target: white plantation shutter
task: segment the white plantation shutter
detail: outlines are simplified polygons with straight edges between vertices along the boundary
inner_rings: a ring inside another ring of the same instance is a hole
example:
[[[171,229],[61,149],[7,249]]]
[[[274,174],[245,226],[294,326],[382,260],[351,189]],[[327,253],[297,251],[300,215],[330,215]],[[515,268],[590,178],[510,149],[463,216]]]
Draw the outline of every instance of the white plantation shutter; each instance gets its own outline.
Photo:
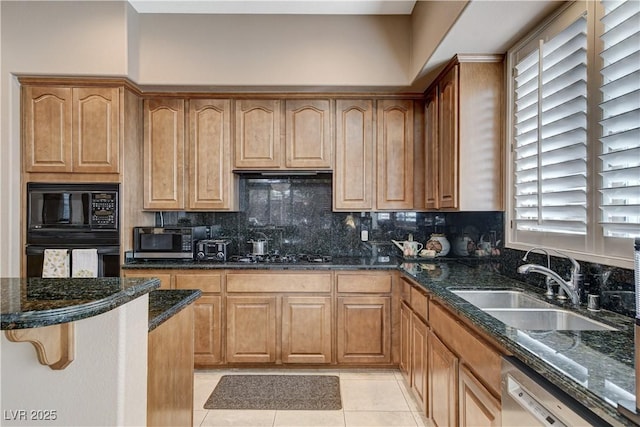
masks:
[[[600,106],[602,112],[600,144],[601,178],[600,187],[601,199],[600,206],[604,237],[640,237],[640,1],[603,1],[604,16],[601,20],[604,28],[601,38],[603,45],[601,56],[604,65],[601,70],[602,80],[602,102]]]
[[[587,225],[587,20],[584,14],[546,41],[542,36],[538,41],[538,47],[515,64],[514,81],[514,158],[515,224],[516,230],[582,235],[586,234]]]

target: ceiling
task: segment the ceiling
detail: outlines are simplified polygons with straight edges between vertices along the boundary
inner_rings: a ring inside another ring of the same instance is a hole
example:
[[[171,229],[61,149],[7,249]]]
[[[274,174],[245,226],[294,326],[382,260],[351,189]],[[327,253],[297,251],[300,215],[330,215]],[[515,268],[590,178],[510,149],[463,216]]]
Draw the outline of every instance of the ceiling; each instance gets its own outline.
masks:
[[[138,13],[169,13],[200,14],[305,14],[328,15],[410,15],[416,1],[398,0],[288,0],[280,1],[262,0],[128,0]]]

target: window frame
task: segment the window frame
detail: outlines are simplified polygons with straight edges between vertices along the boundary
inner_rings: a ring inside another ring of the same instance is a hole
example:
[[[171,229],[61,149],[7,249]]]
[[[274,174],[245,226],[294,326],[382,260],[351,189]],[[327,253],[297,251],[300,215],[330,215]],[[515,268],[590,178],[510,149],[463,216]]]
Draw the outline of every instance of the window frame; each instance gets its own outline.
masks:
[[[546,18],[507,52],[506,59],[506,77],[505,164],[506,168],[505,193],[505,247],[524,251],[540,246],[560,250],[578,260],[626,268],[633,268],[633,238],[610,238],[604,236],[603,227],[599,224],[600,212],[599,174],[600,170],[600,128],[601,112],[599,105],[602,99],[600,88],[602,80],[600,73],[603,63],[600,54],[603,44],[599,37],[603,31],[603,25],[600,21],[605,9],[599,1],[586,1],[582,0],[563,4]],[[587,15],[587,83],[587,134],[587,231],[585,235],[576,235],[517,231],[515,227],[515,130],[514,113],[515,88],[513,76],[518,52],[523,57],[537,48],[538,41],[542,38],[549,39],[568,27],[575,19],[586,11]]]

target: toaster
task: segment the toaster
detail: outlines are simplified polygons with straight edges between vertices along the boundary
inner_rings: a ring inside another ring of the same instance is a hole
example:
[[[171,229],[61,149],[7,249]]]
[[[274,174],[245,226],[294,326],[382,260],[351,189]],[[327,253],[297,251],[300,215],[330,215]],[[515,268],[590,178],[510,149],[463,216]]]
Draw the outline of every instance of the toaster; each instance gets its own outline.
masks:
[[[230,242],[229,240],[219,239],[207,239],[198,241],[195,252],[195,256],[196,260],[203,261],[207,260],[225,262],[227,259],[227,248]]]

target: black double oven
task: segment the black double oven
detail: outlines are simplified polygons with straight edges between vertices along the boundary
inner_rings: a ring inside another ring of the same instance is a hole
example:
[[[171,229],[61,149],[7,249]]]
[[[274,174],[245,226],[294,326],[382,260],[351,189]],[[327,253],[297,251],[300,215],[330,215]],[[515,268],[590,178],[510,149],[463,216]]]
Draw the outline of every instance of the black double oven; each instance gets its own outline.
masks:
[[[27,277],[41,277],[45,249],[67,249],[70,255],[72,250],[94,248],[98,250],[98,277],[116,277],[120,275],[120,235],[119,206],[119,184],[109,183],[65,184],[27,183],[27,213],[26,224],[27,228],[26,243]]]

